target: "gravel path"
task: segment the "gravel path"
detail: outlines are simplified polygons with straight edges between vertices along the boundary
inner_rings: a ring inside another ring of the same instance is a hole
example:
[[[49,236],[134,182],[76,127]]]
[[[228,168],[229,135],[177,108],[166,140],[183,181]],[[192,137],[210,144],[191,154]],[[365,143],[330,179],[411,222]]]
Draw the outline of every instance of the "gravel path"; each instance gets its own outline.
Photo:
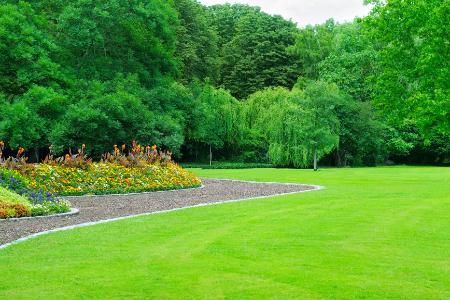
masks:
[[[316,189],[316,186],[288,184],[264,183],[224,180],[203,179],[203,188],[195,189],[137,194],[100,196],[88,196],[68,198],[72,205],[80,210],[79,214],[68,216],[20,220],[13,221],[9,220],[0,222],[0,245],[32,234],[62,227],[103,220],[139,214],[173,209],[196,205],[233,200],[267,196]]]

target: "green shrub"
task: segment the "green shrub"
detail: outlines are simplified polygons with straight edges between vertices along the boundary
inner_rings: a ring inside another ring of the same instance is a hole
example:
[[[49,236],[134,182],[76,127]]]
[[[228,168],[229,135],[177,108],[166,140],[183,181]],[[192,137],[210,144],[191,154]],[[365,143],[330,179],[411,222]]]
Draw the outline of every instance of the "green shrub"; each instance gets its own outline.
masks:
[[[188,168],[192,168],[213,169],[240,169],[261,168],[273,168],[274,166],[270,164],[264,163],[253,163],[231,162],[213,162],[213,164],[211,165],[204,163],[205,164],[199,163],[186,163],[182,164],[183,167]]]
[[[0,199],[0,219],[9,218],[14,218],[31,216],[31,207],[29,204],[17,203],[5,201]]]
[[[0,186],[12,191],[19,192],[27,189],[28,182],[27,181],[17,170],[13,170],[6,168],[0,166]]]
[[[6,189],[6,188],[0,186],[0,203],[2,202],[6,203],[15,204],[19,204],[30,205],[30,203],[27,198],[26,198],[11,191]]]
[[[57,200],[59,201],[46,201],[41,204],[37,204],[32,207],[31,210],[31,215],[34,216],[41,216],[55,214],[65,213],[69,212],[71,208],[70,204],[66,201],[62,200]]]
[[[23,196],[19,195],[12,191],[5,189],[7,188],[0,187],[0,219],[13,218],[27,217],[32,216],[38,216],[62,213],[69,212],[71,207],[69,202],[62,200],[58,199],[50,201],[46,200],[39,204],[32,204],[30,200]]]

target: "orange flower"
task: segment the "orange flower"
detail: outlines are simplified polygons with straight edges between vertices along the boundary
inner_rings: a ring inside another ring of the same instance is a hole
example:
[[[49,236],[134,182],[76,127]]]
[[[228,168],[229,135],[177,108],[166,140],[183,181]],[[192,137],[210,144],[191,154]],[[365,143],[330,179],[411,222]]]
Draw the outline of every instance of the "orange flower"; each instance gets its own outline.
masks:
[[[25,149],[23,147],[19,147],[17,154],[18,158],[19,157],[24,153]]]

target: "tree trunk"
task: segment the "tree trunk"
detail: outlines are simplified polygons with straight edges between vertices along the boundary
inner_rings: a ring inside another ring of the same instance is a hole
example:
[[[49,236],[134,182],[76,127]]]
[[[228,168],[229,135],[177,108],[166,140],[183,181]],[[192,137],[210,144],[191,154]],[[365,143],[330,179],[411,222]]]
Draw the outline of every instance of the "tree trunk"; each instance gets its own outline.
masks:
[[[37,163],[41,162],[40,161],[39,159],[40,157],[39,152],[39,148],[35,148],[34,151],[36,162]]]
[[[339,167],[343,166],[341,156],[340,150],[338,148],[336,151],[336,160],[335,162],[337,167]]]
[[[212,163],[212,147],[210,143],[209,152],[209,156],[210,160],[209,164],[211,167]]]
[[[314,171],[317,171],[318,170],[317,165],[317,148],[315,148],[314,151]]]

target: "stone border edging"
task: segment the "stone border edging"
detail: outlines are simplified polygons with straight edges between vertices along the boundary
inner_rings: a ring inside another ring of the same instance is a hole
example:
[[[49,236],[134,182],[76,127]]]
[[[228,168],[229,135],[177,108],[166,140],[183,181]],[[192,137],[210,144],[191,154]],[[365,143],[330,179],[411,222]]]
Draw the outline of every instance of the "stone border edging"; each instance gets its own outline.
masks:
[[[29,220],[45,218],[61,217],[75,215],[79,213],[79,209],[77,208],[71,208],[70,212],[55,214],[39,216],[29,217],[14,218],[0,219],[0,222],[13,222],[21,220]]]
[[[319,185],[307,184],[272,182],[248,181],[231,179],[207,178],[214,180],[221,180],[243,182],[265,184],[282,184],[287,185],[310,186],[314,189],[291,192],[277,194],[265,196],[261,196],[248,198],[244,198],[229,200],[208,203],[204,203],[188,206],[170,209],[126,216],[84,223],[62,227],[40,232],[26,236],[0,246],[0,250],[4,249],[10,246],[44,235],[56,232],[69,230],[117,221],[129,219],[137,217],[166,213],[199,207],[218,205],[223,204],[262,199],[294,194],[316,191],[325,189],[325,187]]]

